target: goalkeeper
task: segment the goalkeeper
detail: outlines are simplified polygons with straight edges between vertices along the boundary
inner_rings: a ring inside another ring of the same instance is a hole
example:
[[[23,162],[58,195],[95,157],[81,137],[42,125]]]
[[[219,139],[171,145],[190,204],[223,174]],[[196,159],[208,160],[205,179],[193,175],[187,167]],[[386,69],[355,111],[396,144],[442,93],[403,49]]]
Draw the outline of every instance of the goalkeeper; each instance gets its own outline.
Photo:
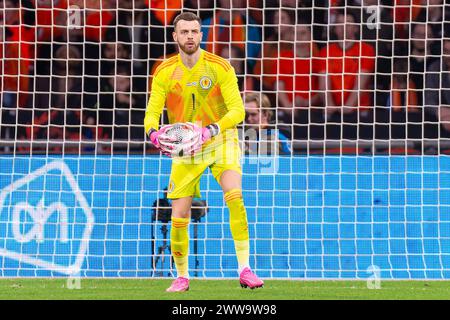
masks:
[[[246,212],[242,197],[242,175],[240,163],[240,150],[236,125],[244,120],[245,112],[235,73],[229,62],[222,58],[199,48],[202,37],[200,17],[188,12],[177,16],[174,21],[173,40],[178,43],[179,54],[164,61],[155,71],[151,88],[151,93],[144,120],[145,129],[153,145],[166,154],[170,153],[164,133],[168,127],[167,125],[158,130],[159,119],[165,105],[170,123],[187,122],[193,123],[192,127],[197,132],[199,139],[194,149],[199,151],[187,161],[182,158],[173,158],[168,193],[168,198],[172,200],[171,252],[177,268],[177,277],[166,291],[170,292],[180,292],[189,290],[188,258],[189,250],[189,241],[188,228],[193,197],[200,197],[199,181],[204,171],[209,167],[213,175],[220,185],[224,193],[224,199],[230,211],[230,226],[237,256],[241,286],[250,288],[263,287],[263,282],[249,268],[249,236]]]

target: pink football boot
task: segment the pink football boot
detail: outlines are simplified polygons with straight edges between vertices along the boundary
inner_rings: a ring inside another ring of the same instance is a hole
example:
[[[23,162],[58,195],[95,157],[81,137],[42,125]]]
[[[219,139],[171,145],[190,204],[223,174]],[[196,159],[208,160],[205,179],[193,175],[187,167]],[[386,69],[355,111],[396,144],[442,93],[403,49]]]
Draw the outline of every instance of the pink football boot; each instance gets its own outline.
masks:
[[[172,282],[171,286],[167,289],[166,288],[166,292],[184,292],[189,290],[189,279],[182,277],[178,277]]]
[[[257,277],[251,270],[251,269],[247,267],[245,268],[244,268],[240,275],[240,283],[242,288],[246,288],[248,287],[251,289],[260,288],[258,287],[263,287],[264,283],[264,282]]]

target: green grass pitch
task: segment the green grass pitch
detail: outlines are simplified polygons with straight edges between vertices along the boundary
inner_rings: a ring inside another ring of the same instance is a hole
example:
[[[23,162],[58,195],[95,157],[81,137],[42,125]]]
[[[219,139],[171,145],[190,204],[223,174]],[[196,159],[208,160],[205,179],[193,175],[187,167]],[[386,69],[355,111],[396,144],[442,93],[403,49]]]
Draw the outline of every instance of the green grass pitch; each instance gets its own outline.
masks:
[[[69,299],[73,300],[82,299],[92,300],[96,299],[117,300],[123,299],[152,300],[280,300],[308,300],[349,299],[353,300],[364,299],[385,299],[389,300],[418,299],[450,299],[450,281],[381,281],[381,289],[368,289],[365,281],[317,281],[285,280],[265,280],[265,287],[253,290],[241,288],[237,280],[202,280],[192,279],[190,285],[190,291],[183,293],[166,293],[165,290],[170,284],[171,279],[80,279],[80,289],[68,289],[66,279],[60,278],[58,279],[0,279],[0,299],[39,299],[60,300]]]

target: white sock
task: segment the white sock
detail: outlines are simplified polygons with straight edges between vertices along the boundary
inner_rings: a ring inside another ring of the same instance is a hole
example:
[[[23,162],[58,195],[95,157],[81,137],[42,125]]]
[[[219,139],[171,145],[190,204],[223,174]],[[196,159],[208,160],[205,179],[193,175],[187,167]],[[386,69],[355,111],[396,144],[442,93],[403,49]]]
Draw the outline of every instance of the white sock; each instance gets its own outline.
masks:
[[[245,268],[249,268],[249,265],[245,264],[246,265],[240,265],[238,266],[238,270],[239,276]]]

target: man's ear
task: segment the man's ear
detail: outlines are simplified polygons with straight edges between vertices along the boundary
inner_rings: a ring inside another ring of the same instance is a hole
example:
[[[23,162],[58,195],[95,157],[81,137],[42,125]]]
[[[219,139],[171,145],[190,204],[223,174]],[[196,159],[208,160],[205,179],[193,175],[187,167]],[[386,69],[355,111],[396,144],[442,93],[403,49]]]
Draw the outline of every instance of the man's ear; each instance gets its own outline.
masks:
[[[262,110],[260,110],[259,115],[259,122],[260,124],[264,124],[268,123],[268,118],[266,112]]]
[[[172,32],[172,36],[174,41],[177,42],[177,36],[176,32]]]

